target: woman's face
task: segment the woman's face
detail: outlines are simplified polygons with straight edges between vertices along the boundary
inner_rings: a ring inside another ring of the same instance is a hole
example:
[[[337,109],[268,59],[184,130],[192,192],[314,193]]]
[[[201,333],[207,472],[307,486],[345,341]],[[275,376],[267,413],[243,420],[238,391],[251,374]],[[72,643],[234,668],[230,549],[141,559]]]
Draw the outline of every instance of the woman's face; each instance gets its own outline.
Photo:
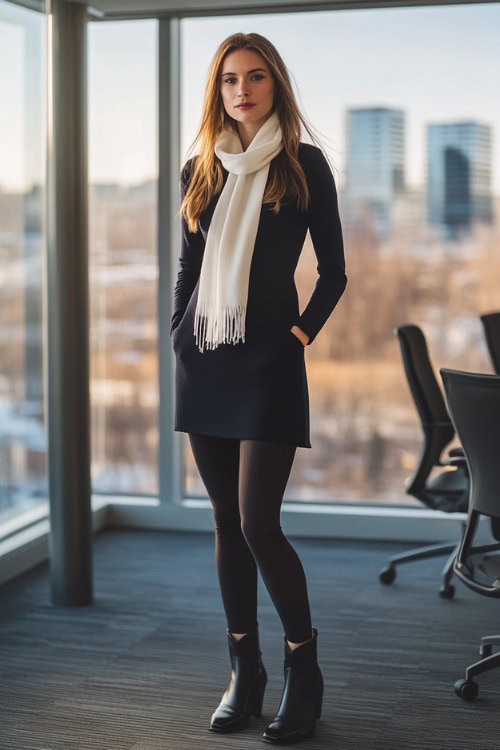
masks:
[[[274,94],[274,83],[272,75],[263,57],[255,50],[243,49],[228,53],[223,62],[220,89],[225,109],[229,116],[242,123],[257,123],[261,120],[265,121],[272,110]],[[246,109],[237,108],[243,102],[248,102],[254,105]]]

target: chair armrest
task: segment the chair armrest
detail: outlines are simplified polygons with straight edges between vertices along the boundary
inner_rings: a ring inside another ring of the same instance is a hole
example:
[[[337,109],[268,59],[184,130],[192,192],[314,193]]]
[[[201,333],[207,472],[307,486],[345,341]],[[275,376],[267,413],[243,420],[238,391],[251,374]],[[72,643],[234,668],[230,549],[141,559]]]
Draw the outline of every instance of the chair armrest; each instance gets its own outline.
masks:
[[[438,465],[444,466],[455,465],[459,466],[459,463],[454,463],[454,458],[464,457],[464,452],[462,447],[459,447],[448,450],[448,457],[442,458],[439,460]]]
[[[455,574],[463,583],[476,592],[491,597],[496,598],[500,598],[500,579],[497,579],[489,586],[476,580],[467,564],[459,561],[457,556],[453,563],[453,571]]]
[[[466,456],[457,456],[450,459],[449,464],[454,466],[467,468],[467,461],[465,457]]]

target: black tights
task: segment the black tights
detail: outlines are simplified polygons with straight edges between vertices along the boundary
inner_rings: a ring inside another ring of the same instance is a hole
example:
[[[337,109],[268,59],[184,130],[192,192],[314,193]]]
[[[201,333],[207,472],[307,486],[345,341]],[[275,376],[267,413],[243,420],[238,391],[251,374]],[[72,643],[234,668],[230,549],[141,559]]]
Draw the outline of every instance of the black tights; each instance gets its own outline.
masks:
[[[287,640],[296,643],[310,639],[312,634],[311,619],[305,574],[299,557],[283,533],[280,524],[280,508],[296,450],[296,445],[263,441],[189,434],[190,443],[197,467],[212,504],[215,522],[215,555],[218,578],[229,631],[233,633],[248,633],[257,623],[257,566],[283,625]]]

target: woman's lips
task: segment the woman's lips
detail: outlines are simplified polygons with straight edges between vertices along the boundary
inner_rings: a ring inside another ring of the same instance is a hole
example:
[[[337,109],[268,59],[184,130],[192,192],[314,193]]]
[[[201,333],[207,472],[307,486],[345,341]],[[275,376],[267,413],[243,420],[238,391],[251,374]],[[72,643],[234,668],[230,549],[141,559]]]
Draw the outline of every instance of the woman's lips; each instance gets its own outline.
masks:
[[[253,104],[246,104],[242,105],[237,105],[237,108],[244,110],[249,109],[254,106],[256,106]]]

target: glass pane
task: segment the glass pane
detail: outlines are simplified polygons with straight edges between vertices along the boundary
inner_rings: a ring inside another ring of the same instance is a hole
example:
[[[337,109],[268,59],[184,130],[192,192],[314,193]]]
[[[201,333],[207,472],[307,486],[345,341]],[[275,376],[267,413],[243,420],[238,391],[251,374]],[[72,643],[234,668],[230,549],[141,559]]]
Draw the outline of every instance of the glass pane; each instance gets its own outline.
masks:
[[[43,364],[42,281],[45,261],[46,243],[44,221],[45,201],[46,83],[46,15],[0,0],[0,312],[0,537],[22,523],[28,512],[32,517],[48,512],[47,445],[44,420]]]
[[[157,21],[89,23],[89,179],[91,343],[92,465],[93,491],[127,494],[158,494],[157,453],[158,440],[157,333],[157,258],[156,245],[157,175]]]
[[[489,5],[329,11],[293,14],[238,16],[237,30],[267,35],[272,27],[272,39],[291,73],[299,103],[334,166],[345,239],[348,287],[333,314],[306,352],[310,402],[312,449],[298,449],[286,493],[286,499],[420,505],[404,492],[404,483],[415,467],[421,445],[421,427],[406,382],[394,327],[415,322],[424,330],[438,380],[440,366],[492,372],[479,319],[481,313],[500,308],[500,240],[497,220],[500,188],[500,150],[493,151],[494,135],[500,123],[497,89],[500,72],[497,30],[500,26],[500,4]],[[199,126],[206,71],[218,44],[235,30],[234,18],[216,17],[182,21],[182,162]],[[308,234],[296,275],[301,312],[309,299],[317,277],[315,254]],[[184,435],[187,473],[186,490],[205,494]]]

